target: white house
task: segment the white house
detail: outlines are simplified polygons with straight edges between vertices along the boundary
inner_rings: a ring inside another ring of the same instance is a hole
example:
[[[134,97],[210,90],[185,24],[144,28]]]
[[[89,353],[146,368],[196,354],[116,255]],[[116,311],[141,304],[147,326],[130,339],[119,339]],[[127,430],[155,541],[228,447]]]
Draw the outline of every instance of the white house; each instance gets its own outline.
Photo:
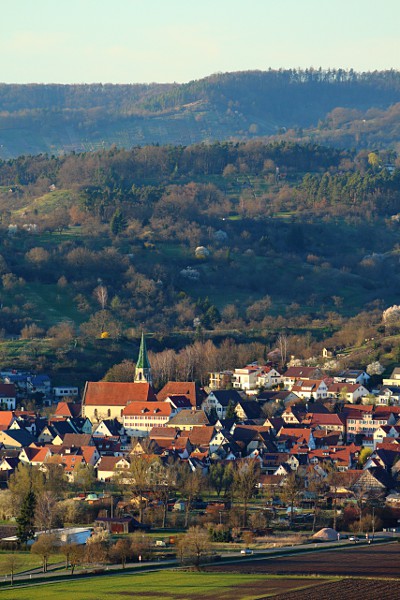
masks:
[[[3,409],[10,410],[15,410],[16,406],[16,389],[14,384],[9,384],[0,384],[0,404]]]
[[[247,366],[243,368],[235,368],[232,378],[232,384],[235,389],[252,390],[257,389],[258,379],[261,369],[258,365],[253,364]]]
[[[307,399],[312,398],[315,400],[322,400],[327,398],[327,385],[324,380],[298,380],[295,385],[293,385],[291,391],[299,397],[303,399]]]
[[[71,398],[76,397],[79,395],[79,391],[78,387],[64,386],[60,386],[58,387],[54,387],[53,386],[52,391],[55,401],[63,400],[61,399],[65,398]]]

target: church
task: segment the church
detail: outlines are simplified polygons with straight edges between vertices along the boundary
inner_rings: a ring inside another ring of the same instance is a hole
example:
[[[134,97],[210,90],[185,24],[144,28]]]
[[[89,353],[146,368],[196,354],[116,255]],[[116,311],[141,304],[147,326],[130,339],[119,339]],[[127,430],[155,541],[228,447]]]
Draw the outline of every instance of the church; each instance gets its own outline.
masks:
[[[89,419],[93,423],[99,422],[105,419],[117,419],[122,422],[123,418],[123,412],[126,406],[133,402],[149,402],[158,401],[152,386],[152,376],[150,363],[148,358],[146,344],[144,334],[142,334],[138,358],[136,365],[134,382],[107,382],[103,381],[95,382],[86,382],[82,402],[82,416]]]

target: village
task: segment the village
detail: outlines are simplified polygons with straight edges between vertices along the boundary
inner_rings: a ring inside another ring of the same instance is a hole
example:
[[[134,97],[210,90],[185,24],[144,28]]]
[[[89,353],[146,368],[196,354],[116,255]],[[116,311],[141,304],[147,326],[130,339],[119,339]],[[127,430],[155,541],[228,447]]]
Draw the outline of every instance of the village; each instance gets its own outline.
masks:
[[[81,400],[77,387],[52,387],[48,376],[2,371],[0,426],[0,474],[3,488],[14,487],[26,467],[40,472],[45,480],[54,477],[54,469],[58,470],[57,477],[73,490],[78,500],[91,500],[101,508],[91,516],[96,525],[115,533],[147,527],[153,523],[166,526],[168,510],[183,511],[181,525],[185,528],[198,522],[194,509],[205,508],[207,520],[231,529],[236,519],[229,511],[234,497],[240,510],[235,523],[245,529],[273,531],[273,527],[291,530],[308,522],[313,532],[319,524],[366,534],[381,525],[396,530],[400,495],[398,488],[400,445],[400,366],[376,388],[370,384],[376,378],[360,368],[339,372],[328,377],[320,367],[290,366],[283,370],[271,361],[265,365],[251,364],[229,371],[210,374],[209,386],[202,388],[195,382],[170,381],[156,393],[152,385],[152,371],[147,352],[145,338],[142,334],[134,381],[129,383],[100,381],[86,383]],[[24,409],[22,403],[29,391],[48,400],[47,415]],[[247,473],[251,489],[244,493],[239,474]],[[158,523],[153,511],[157,500],[163,507],[163,516]],[[215,491],[211,501],[201,502],[205,488]],[[256,494],[258,503],[253,507],[247,506]],[[193,483],[178,482],[190,476]],[[284,508],[285,513],[277,513],[276,507]]]

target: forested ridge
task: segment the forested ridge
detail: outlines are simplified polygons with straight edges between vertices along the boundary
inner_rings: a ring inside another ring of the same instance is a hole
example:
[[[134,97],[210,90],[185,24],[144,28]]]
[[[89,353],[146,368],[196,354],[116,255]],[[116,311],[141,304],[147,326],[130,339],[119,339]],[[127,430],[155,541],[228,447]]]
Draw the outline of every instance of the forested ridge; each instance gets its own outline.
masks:
[[[383,309],[396,303],[400,289],[399,233],[400,213],[400,178],[396,151],[341,150],[312,143],[284,141],[266,143],[254,140],[246,142],[135,147],[55,156],[43,154],[0,161],[0,278],[0,328],[2,360],[27,367],[32,364],[56,371],[73,368],[76,378],[101,377],[108,366],[127,356],[126,346],[143,329],[150,334],[150,349],[172,348],[176,351],[196,339],[200,344],[211,338],[217,345],[230,338],[257,345],[243,354],[248,359],[263,356],[284,330],[289,337],[290,351],[304,357],[325,344],[350,345],[378,335]]]
[[[114,144],[126,148],[153,143],[180,145],[221,140],[243,140],[259,137],[282,136],[293,139],[319,140],[339,146],[380,147],[388,142],[396,145],[399,139],[397,127],[393,128],[400,100],[400,74],[396,71],[358,73],[351,70],[299,70],[291,69],[214,74],[204,79],[183,84],[136,84],[126,85],[96,84],[78,85],[38,84],[22,85],[0,84],[0,158],[8,158],[24,154],[48,153],[53,154],[106,148]]]

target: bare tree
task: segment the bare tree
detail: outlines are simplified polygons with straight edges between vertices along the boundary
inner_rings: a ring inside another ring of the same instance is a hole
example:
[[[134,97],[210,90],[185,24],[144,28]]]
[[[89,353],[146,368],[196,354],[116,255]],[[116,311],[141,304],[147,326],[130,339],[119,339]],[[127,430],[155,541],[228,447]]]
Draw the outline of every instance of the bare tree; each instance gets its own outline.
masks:
[[[188,531],[178,542],[179,545],[178,552],[182,562],[186,560],[199,568],[201,563],[208,554],[210,544],[208,532],[198,526],[194,527],[190,527]]]
[[[132,539],[129,537],[119,539],[111,548],[110,551],[110,555],[112,559],[122,564],[122,567],[125,568],[127,559],[131,558],[133,553],[132,546]]]
[[[73,575],[76,567],[83,562],[84,557],[85,553],[85,546],[74,543],[69,544],[63,544],[60,549],[64,555],[66,559],[66,569],[71,568],[71,575]]]
[[[280,334],[278,335],[277,342],[281,358],[281,368],[285,368],[284,367],[287,361],[287,353],[288,339],[286,334]]]
[[[46,573],[48,568],[48,560],[50,555],[54,553],[57,543],[57,538],[54,534],[44,533],[37,540],[31,547],[31,552],[38,555],[42,558],[43,573]]]
[[[107,287],[103,286],[104,285],[99,285],[94,289],[93,294],[96,299],[100,305],[102,310],[104,310],[107,305],[108,299],[108,292]]]
[[[247,523],[247,516],[248,504],[250,500],[256,492],[256,486],[259,480],[259,476],[260,470],[258,461],[254,459],[250,459],[242,462],[238,462],[233,476],[233,491],[236,496],[243,506],[243,526],[246,527]]]
[[[12,586],[14,582],[14,574],[18,571],[21,564],[21,560],[20,555],[13,551],[6,554],[4,558],[3,567],[3,571],[10,576]]]
[[[290,523],[293,523],[294,512],[294,508],[299,502],[304,491],[304,480],[298,472],[292,471],[285,479],[282,487],[280,495],[283,501],[289,504],[290,510]]]

